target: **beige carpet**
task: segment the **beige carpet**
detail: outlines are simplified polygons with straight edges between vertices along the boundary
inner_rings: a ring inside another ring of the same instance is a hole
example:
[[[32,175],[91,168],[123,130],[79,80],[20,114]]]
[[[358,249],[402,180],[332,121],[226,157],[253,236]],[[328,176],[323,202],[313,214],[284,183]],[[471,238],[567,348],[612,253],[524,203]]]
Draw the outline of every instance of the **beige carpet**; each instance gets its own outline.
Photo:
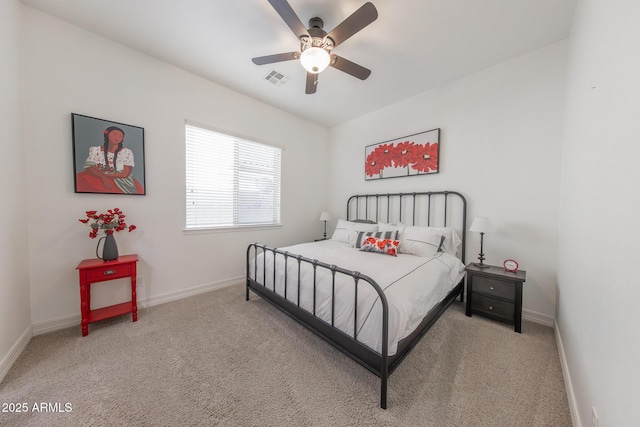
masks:
[[[80,326],[33,338],[0,385],[0,402],[27,403],[28,413],[0,413],[0,425],[10,426],[334,426],[571,426],[571,422],[553,329],[525,321],[522,334],[515,333],[510,326],[476,316],[467,318],[459,301],[453,304],[389,379],[389,410],[379,409],[379,379],[254,294],[245,303],[243,286],[232,287],[139,311],[139,322],[131,323],[130,315],[91,324],[89,336],[81,338]],[[57,412],[33,412],[33,405],[43,403]],[[69,402],[71,412],[61,412]]]

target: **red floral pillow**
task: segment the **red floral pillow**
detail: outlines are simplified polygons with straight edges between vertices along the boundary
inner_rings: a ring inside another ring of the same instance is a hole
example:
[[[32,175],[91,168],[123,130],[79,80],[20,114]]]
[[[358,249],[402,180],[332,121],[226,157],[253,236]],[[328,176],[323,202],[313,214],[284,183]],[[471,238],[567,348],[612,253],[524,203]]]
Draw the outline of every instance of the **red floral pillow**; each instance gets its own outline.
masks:
[[[371,252],[385,254],[393,256],[397,256],[397,253],[399,244],[398,240],[387,239],[372,237],[368,237],[362,242],[360,251]]]

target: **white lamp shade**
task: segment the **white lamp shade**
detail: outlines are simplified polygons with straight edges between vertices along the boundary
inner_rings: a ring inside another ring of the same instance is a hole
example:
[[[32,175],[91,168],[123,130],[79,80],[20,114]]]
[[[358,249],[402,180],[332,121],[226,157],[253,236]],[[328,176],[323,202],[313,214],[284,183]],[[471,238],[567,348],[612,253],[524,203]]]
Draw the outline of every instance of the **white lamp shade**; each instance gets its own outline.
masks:
[[[469,230],[469,231],[473,232],[484,233],[495,232],[495,229],[492,223],[488,218],[484,217],[475,217]]]
[[[325,50],[321,48],[317,47],[309,47],[303,51],[300,57],[300,61],[303,67],[309,72],[315,74],[319,73],[326,69],[330,62],[330,57],[329,53]]]
[[[321,221],[330,221],[331,219],[330,215],[329,213],[325,211],[326,212],[322,212],[319,219]]]

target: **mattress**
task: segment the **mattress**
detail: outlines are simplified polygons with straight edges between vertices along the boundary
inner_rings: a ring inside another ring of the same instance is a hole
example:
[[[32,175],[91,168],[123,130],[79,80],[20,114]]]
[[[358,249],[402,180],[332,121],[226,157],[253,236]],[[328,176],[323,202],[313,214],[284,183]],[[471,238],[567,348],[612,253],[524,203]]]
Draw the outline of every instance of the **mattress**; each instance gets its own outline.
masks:
[[[330,324],[333,316],[333,325],[353,338],[355,327],[358,341],[379,353],[382,347],[382,309],[378,293],[366,282],[359,280],[356,303],[355,281],[351,276],[336,272],[334,276],[330,270],[318,266],[315,270],[311,264],[297,261],[294,255],[299,255],[363,274],[374,280],[384,291],[389,306],[389,340],[388,355],[396,354],[398,342],[410,334],[434,306],[438,304],[464,277],[464,264],[455,256],[441,252],[429,257],[401,254],[396,257],[390,255],[360,251],[349,244],[330,240],[278,248],[291,254],[286,263],[286,296],[285,291],[285,257],[280,254],[275,256],[276,270],[274,287],[274,256],[273,252],[260,253],[249,264],[249,276],[290,301]],[[315,274],[316,279],[315,300],[313,282]],[[357,302],[357,318],[354,323],[354,315]],[[332,288],[336,301],[332,302]],[[298,301],[298,287],[300,287],[300,296]]]

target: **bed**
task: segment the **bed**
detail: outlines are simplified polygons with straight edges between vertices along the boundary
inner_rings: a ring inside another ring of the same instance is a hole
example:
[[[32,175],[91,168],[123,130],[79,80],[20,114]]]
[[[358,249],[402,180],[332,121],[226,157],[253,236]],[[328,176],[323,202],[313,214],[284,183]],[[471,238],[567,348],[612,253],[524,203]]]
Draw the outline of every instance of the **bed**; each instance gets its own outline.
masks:
[[[427,192],[354,195],[348,199],[346,219],[340,219],[331,239],[278,248],[256,243],[248,245],[246,257],[246,300],[252,291],[274,305],[381,378],[380,407],[387,409],[387,379],[440,316],[458,296],[462,302],[466,235],[466,200],[460,193],[452,191]]]

